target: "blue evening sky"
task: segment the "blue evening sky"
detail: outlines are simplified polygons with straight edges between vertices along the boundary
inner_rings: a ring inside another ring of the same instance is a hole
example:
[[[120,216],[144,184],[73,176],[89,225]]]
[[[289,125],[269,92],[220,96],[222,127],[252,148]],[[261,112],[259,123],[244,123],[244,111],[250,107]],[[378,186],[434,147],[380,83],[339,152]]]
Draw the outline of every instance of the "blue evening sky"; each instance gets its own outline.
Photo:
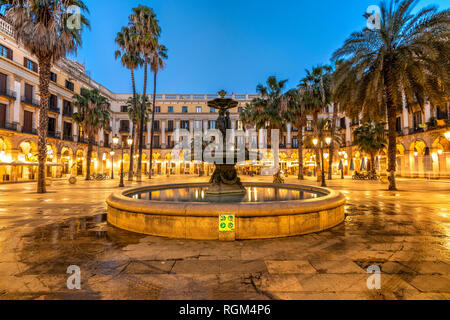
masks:
[[[158,93],[217,93],[221,88],[231,93],[255,93],[257,84],[265,82],[268,76],[275,75],[280,79],[289,79],[288,86],[294,88],[305,73],[305,69],[315,65],[328,63],[332,54],[343,42],[351,32],[362,29],[366,23],[363,15],[369,5],[377,4],[379,0],[277,0],[134,0],[84,0],[90,11],[91,31],[84,31],[83,46],[79,49],[76,60],[85,64],[93,79],[116,93],[131,93],[130,73],[114,57],[116,33],[128,22],[128,17],[133,7],[142,4],[152,7],[155,11],[162,27],[161,43],[167,46],[169,57],[166,68],[159,74],[158,85]],[[421,0],[418,7],[436,3],[441,10],[448,7],[448,0]],[[142,93],[143,73],[137,72],[137,90]],[[151,77],[148,84],[149,93],[153,92],[153,82]]]

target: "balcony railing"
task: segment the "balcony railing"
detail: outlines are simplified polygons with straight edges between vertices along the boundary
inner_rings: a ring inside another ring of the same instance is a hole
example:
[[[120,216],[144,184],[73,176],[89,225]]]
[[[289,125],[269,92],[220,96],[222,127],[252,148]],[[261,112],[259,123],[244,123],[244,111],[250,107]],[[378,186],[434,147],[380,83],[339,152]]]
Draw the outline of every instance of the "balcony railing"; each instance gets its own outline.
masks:
[[[417,128],[409,128],[409,134],[422,133],[424,132],[424,129],[419,127],[415,127]]]
[[[0,123],[0,128],[3,129],[4,129],[12,131],[17,131],[17,123],[13,123],[3,122],[5,123]]]
[[[174,128],[172,127],[167,128],[165,131],[168,132],[173,132],[174,130]]]
[[[27,97],[23,96],[21,101],[26,104],[31,106],[38,107],[39,109],[40,105],[40,102],[32,98]]]
[[[122,133],[129,133],[130,130],[129,127],[121,127],[120,129],[119,127],[119,132]]]
[[[61,135],[60,136],[60,132],[57,132],[49,131],[47,135],[48,135],[49,139],[50,138],[60,139]]]
[[[16,92],[10,90],[5,88],[0,88],[0,95],[5,97],[14,99],[15,101],[16,97]]]
[[[59,115],[60,111],[59,108],[56,106],[49,106],[49,111],[51,112],[58,113]]]
[[[22,129],[22,133],[24,133],[36,135],[38,134],[37,131],[37,129],[33,128],[29,128],[23,127]]]
[[[72,135],[63,135],[63,140],[70,141],[74,141],[74,139]]]
[[[72,117],[73,113],[73,111],[69,109],[63,109],[63,116]]]
[[[81,143],[87,144],[88,143],[88,139],[82,136],[80,137],[78,137],[78,141],[76,142]]]

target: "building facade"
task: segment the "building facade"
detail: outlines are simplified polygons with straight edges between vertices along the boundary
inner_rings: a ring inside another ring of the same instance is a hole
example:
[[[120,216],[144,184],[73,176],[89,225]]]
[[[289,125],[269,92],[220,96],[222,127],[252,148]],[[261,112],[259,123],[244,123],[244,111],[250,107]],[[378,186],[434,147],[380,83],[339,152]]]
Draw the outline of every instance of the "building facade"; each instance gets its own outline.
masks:
[[[132,127],[128,114],[127,105],[130,94],[116,94],[94,81],[87,73],[83,65],[64,58],[52,67],[50,79],[50,90],[48,140],[47,176],[54,178],[85,175],[86,169],[87,140],[82,129],[72,119],[74,108],[71,97],[85,89],[98,89],[111,103],[111,124],[97,133],[91,164],[91,172],[111,175],[112,171],[117,175],[120,166],[121,150],[112,145],[114,135],[124,140],[131,135]],[[39,112],[39,80],[37,59],[14,40],[11,26],[0,16],[0,183],[36,180],[37,176],[37,132]],[[433,107],[428,104],[425,109],[409,113],[405,107],[397,118],[398,144],[398,175],[408,177],[444,178],[450,175],[450,144],[444,133],[449,131],[449,106]],[[176,129],[205,132],[216,127],[217,111],[208,107],[207,102],[218,95],[180,94],[158,94],[156,98],[153,148],[154,174],[198,174],[200,169],[197,163],[181,161],[172,150],[175,144]],[[360,123],[339,114],[337,123],[342,139],[341,147],[334,156],[333,172],[337,173],[341,161],[346,175],[355,170],[364,170],[365,158],[352,143],[354,130]],[[298,155],[297,129],[288,123],[280,137],[279,155],[281,166],[286,173],[296,174],[299,158],[304,162],[306,174],[314,174],[315,160],[313,152],[305,148],[303,155]],[[239,117],[242,108],[258,95],[236,94],[228,96],[239,102],[238,107],[232,110],[230,116],[233,129],[240,131],[244,129]],[[147,173],[149,166],[150,132],[151,126],[148,122],[145,126],[144,142],[143,171]],[[255,171],[260,174],[263,162],[242,164],[241,173]],[[379,169],[382,173],[386,167],[386,154],[384,150],[377,160]],[[333,105],[324,109],[320,117],[332,119]],[[129,170],[130,157],[127,149],[124,154],[125,171]],[[309,118],[304,134],[312,133],[312,124]],[[432,126],[425,124],[433,118],[437,119]],[[254,143],[247,139],[246,144]],[[266,163],[271,160],[269,154]]]

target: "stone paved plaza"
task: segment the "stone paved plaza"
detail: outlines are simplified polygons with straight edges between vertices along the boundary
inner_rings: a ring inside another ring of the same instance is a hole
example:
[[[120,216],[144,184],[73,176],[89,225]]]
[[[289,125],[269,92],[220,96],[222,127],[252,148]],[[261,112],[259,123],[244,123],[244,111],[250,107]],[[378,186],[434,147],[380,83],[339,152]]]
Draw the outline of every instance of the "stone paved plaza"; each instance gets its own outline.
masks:
[[[105,199],[110,192],[117,191],[118,181],[89,182],[81,181],[73,186],[66,181],[55,181],[46,195],[35,194],[35,184],[0,185],[0,299],[450,299],[450,182],[401,180],[398,192],[389,192],[386,185],[379,182],[361,182],[347,179],[329,181],[329,187],[342,191],[347,197],[346,222],[328,231],[297,237],[280,239],[227,242],[178,240],[139,235],[117,229],[107,224]],[[69,290],[66,286],[68,265],[80,265],[82,278],[81,290]],[[370,275],[365,270],[371,265],[378,265],[382,269],[380,290],[367,290],[366,281]],[[207,181],[207,178],[159,177],[150,182],[154,184]],[[250,181],[270,181],[268,177],[256,177]],[[288,178],[287,183],[299,183],[295,178]],[[316,181],[308,180],[304,184],[317,185]]]

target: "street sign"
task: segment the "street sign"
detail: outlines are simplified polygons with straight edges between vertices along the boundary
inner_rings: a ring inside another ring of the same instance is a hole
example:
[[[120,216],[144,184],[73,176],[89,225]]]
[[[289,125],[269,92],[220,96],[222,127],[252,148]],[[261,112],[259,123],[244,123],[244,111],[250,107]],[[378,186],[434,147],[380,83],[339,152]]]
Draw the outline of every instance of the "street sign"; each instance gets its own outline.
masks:
[[[219,231],[221,232],[225,232],[234,231],[235,229],[235,216],[233,215],[219,215]]]

